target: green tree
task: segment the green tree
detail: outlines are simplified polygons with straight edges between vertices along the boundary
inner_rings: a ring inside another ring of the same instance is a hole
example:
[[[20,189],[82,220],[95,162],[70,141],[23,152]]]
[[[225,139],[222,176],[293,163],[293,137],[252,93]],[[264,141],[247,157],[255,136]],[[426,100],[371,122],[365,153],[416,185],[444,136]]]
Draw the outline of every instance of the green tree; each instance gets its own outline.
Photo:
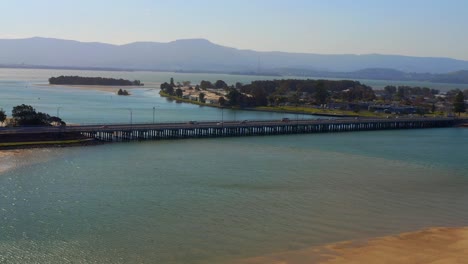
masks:
[[[398,89],[394,86],[386,86],[384,89],[384,90],[388,95],[392,96],[396,94],[397,90]]]
[[[160,87],[162,91],[170,95],[174,95],[174,87],[169,84],[170,83],[164,82],[166,83],[162,83]]]
[[[170,80],[170,85],[173,87],[175,87],[174,79],[171,77]]]
[[[7,117],[5,111],[2,109],[0,109],[0,123],[3,123],[6,119]]]
[[[330,95],[326,88],[322,85],[318,85],[318,86],[316,89],[315,94],[314,96],[317,104],[323,104],[327,103],[328,99]]]
[[[464,113],[466,110],[466,106],[464,100],[465,100],[464,95],[462,91],[458,91],[457,95],[455,97],[453,105],[454,107],[454,112],[459,114],[460,117],[460,113]]]
[[[228,85],[222,80],[217,80],[214,85],[215,88],[219,89],[223,89],[228,87]]]
[[[403,100],[405,97],[405,87],[399,86],[397,90],[397,96],[399,100]]]
[[[175,95],[178,97],[182,97],[183,96],[183,92],[182,89],[178,88],[175,90]]]
[[[21,126],[28,125],[49,125],[53,122],[55,123],[59,122],[65,124],[60,118],[56,117],[52,117],[45,113],[40,112],[36,112],[36,110],[31,106],[22,104],[13,108],[12,112],[12,116],[16,124]]]
[[[205,94],[204,93],[200,93],[199,96],[199,101],[204,103],[205,101]]]
[[[218,101],[219,105],[224,106],[226,103],[226,99],[223,97],[219,97]]]
[[[213,88],[214,87],[212,83],[209,81],[202,80],[200,84],[200,88],[203,90],[205,90],[209,88]]]
[[[13,107],[12,114],[13,119],[20,125],[24,123],[29,123],[31,119],[32,120],[35,119],[37,114],[35,110],[32,106],[23,104],[18,106]]]
[[[236,106],[241,104],[240,103],[241,99],[239,98],[243,95],[237,90],[235,89],[231,89],[227,95],[226,95],[228,99],[228,104],[232,106]]]

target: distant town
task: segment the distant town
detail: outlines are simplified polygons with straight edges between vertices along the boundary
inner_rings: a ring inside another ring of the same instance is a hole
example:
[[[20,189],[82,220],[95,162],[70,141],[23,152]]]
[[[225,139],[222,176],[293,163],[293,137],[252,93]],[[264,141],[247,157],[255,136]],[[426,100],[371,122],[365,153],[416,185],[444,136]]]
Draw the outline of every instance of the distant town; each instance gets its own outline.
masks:
[[[264,81],[254,81],[249,84],[238,83],[229,86],[225,81],[219,80],[213,83],[209,81],[201,81],[198,85],[187,81],[177,82],[172,79],[168,82],[161,84],[161,95],[177,100],[190,103],[220,107],[245,108],[269,111],[278,111],[336,115],[390,116],[399,115],[427,115],[448,116],[465,113],[468,95],[468,89],[462,91],[457,89],[442,93],[438,90],[425,87],[397,86],[387,86],[382,90],[374,90],[370,87],[357,81],[343,80],[338,81],[330,80],[297,80],[293,79]]]

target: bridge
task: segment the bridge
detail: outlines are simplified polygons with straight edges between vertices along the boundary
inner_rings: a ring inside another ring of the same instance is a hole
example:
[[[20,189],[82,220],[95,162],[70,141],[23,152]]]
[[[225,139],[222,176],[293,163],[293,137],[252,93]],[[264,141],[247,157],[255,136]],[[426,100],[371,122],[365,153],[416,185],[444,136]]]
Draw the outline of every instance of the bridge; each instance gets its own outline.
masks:
[[[63,126],[57,127],[22,127],[0,128],[0,138],[6,138],[10,136],[25,138],[39,138],[45,136],[49,138],[69,138],[77,135],[102,141],[109,142],[150,140],[195,138],[270,135],[293,134],[320,133],[358,131],[405,129],[438,128],[468,124],[468,119],[446,118],[402,118],[380,119],[356,118],[343,118],[339,119],[276,120],[250,121],[238,121],[216,122],[211,121],[201,122],[189,121],[191,122],[145,124],[114,124]]]

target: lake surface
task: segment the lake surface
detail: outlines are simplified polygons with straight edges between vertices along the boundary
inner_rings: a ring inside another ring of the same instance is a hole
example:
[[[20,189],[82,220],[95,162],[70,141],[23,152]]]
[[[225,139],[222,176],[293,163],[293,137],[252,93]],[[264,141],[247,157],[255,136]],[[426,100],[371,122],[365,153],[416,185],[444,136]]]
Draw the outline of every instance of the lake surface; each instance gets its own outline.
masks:
[[[158,263],[181,264],[228,263],[234,260],[351,239],[361,239],[436,226],[468,226],[468,166],[466,151],[468,147],[468,129],[458,128],[434,129],[360,132],[301,135],[162,141],[111,144],[99,146],[33,150],[33,154],[0,161],[15,164],[15,168],[0,175],[0,263]],[[156,90],[144,88],[134,96],[119,99],[119,107],[102,106],[103,101],[110,93],[70,89],[58,90],[31,84],[44,82],[51,73],[30,73],[18,72],[26,77],[0,77],[0,106],[12,105],[41,96],[34,106],[43,111],[55,111],[57,99],[63,102],[60,114],[69,122],[100,122],[106,119],[120,123],[128,120],[128,111],[112,112],[124,105],[136,109],[134,117],[146,121],[151,120],[150,106],[157,101],[161,110],[158,117],[162,120],[183,119],[218,119],[219,109],[172,103],[158,97]],[[243,118],[279,118],[281,114],[240,112],[234,114]]]
[[[141,72],[102,72],[55,70],[30,70],[0,69],[0,107],[6,110],[10,116],[12,107],[21,104],[31,105],[39,111],[45,112],[51,115],[58,115],[68,123],[90,124],[103,123],[130,123],[131,119],[135,123],[146,123],[153,122],[153,107],[155,107],[155,122],[162,122],[200,120],[257,120],[274,119],[278,120],[284,117],[295,119],[312,118],[308,116],[288,114],[222,109],[188,104],[177,103],[159,95],[159,84],[169,80],[173,75],[176,81],[190,80],[200,82],[203,78],[213,80],[218,78],[233,82],[243,80],[255,80],[263,77],[247,76],[215,75],[165,73]],[[132,96],[118,96],[111,92],[88,90],[56,86],[46,86],[49,77],[62,75],[97,76],[140,80],[146,85],[142,88],[132,89]]]

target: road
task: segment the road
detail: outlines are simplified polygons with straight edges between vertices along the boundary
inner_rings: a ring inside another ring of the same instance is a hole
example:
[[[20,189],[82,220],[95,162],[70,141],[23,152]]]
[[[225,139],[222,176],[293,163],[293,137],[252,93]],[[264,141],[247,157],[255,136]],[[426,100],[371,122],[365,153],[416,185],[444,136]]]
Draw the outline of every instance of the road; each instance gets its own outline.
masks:
[[[222,128],[245,127],[272,126],[303,125],[330,124],[353,124],[380,122],[380,123],[395,122],[433,121],[447,121],[456,120],[453,118],[402,118],[380,119],[358,118],[342,118],[338,119],[316,119],[296,120],[292,119],[288,120],[274,120],[240,121],[227,121],[223,122],[217,121],[195,122],[184,122],[145,124],[110,124],[88,125],[56,126],[24,127],[6,127],[0,128],[0,135],[5,134],[26,134],[68,132],[103,132],[124,131],[131,130],[136,131],[153,130],[176,129],[205,128]],[[468,119],[463,119],[464,122],[468,122]]]

